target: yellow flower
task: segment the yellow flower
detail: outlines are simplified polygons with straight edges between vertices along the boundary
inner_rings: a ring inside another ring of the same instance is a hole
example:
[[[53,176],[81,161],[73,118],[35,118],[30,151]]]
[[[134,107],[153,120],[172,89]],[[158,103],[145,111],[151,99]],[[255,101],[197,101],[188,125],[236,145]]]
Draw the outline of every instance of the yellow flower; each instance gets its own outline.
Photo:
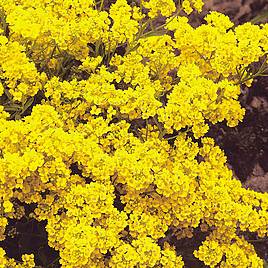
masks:
[[[148,14],[150,18],[154,18],[161,14],[166,17],[168,17],[172,15],[176,10],[175,4],[173,0],[150,0],[147,2],[148,1],[143,2],[144,7],[148,9],[149,9],[149,14]]]
[[[5,200],[7,201],[4,201],[3,205],[4,207],[4,211],[7,213],[12,212],[13,208],[13,204],[9,201]]]
[[[193,8],[197,10],[199,12],[203,11],[202,10],[202,8],[204,4],[202,0],[183,0],[182,5],[183,9],[188,15],[193,12]]]

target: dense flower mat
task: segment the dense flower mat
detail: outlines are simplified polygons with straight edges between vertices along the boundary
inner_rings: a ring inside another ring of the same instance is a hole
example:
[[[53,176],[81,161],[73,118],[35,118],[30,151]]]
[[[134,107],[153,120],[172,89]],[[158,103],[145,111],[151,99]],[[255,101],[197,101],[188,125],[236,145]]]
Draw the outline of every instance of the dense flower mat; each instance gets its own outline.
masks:
[[[9,220],[24,217],[24,207],[18,204],[38,204],[31,218],[45,220],[49,246],[59,251],[61,267],[184,267],[183,258],[167,240],[162,246],[159,242],[171,229],[178,239],[192,236],[196,227],[209,234],[201,246],[194,251],[194,256],[210,267],[262,267],[263,262],[243,236],[245,232],[257,233],[259,237],[267,236],[268,216],[268,194],[245,189],[228,168],[225,155],[211,138],[205,137],[210,125],[225,120],[229,127],[237,125],[243,118],[245,112],[238,100],[241,85],[245,83],[249,86],[253,78],[264,73],[267,66],[266,58],[268,50],[268,24],[258,25],[247,23],[236,27],[224,14],[212,12],[205,17],[205,23],[195,28],[188,23],[187,15],[194,10],[201,11],[203,4],[201,0],[174,1],[170,0],[115,1],[71,0],[0,0],[0,102],[0,188],[1,204],[0,230],[1,240],[5,240],[5,230]],[[35,267],[33,255],[22,255],[22,263],[7,257],[5,251],[0,249],[0,267]],[[71,168],[75,164],[79,171],[74,173]],[[260,62],[257,69],[253,66],[253,62]]]

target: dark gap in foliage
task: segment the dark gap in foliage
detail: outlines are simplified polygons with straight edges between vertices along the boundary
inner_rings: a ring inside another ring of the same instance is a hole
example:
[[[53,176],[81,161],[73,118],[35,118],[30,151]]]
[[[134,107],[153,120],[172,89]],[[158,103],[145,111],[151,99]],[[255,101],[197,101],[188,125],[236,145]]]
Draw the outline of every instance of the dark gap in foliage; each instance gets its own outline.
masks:
[[[118,208],[116,209],[120,211],[120,212],[124,210],[125,204],[122,203],[120,198],[120,194],[116,194],[116,196],[114,200],[114,203],[113,204],[115,208]]]
[[[120,237],[120,240],[124,241],[126,243],[131,243],[133,241],[133,237],[131,236],[129,232],[130,232],[129,227],[129,225],[125,227],[124,230],[119,233]]]
[[[48,246],[48,238],[47,233],[45,229],[46,221],[42,221],[40,222],[32,218],[29,218],[29,213],[33,212],[33,211],[36,206],[34,203],[29,205],[23,203],[27,215],[18,220],[16,219],[9,219],[9,222],[5,232],[6,236],[5,240],[0,242],[0,246],[5,250],[8,257],[13,258],[18,261],[22,261],[22,254],[34,254],[35,258],[35,265],[43,267],[60,267],[59,262],[59,253],[55,250]],[[53,263],[53,265],[49,264]]]
[[[158,240],[158,245],[163,249],[165,241],[166,242],[175,247],[177,255],[181,255],[183,259],[185,266],[185,268],[194,268],[192,267],[205,268],[210,266],[207,266],[202,262],[196,258],[195,258],[193,254],[194,250],[197,250],[202,243],[206,238],[209,233],[207,232],[202,232],[199,227],[193,230],[193,237],[191,238],[187,238],[177,239],[175,235],[174,236],[174,231],[172,227],[170,227],[165,234],[166,236]]]
[[[117,90],[123,90],[121,91],[128,90],[129,87],[131,87],[133,86],[129,83],[125,83],[122,79],[120,82],[116,82],[116,81],[111,82],[111,84],[113,84]]]
[[[267,252],[268,244],[268,237],[261,238],[259,237],[258,236],[256,232],[251,233],[249,232],[240,232],[240,236],[243,235],[248,242],[253,245],[256,252],[258,256],[259,257],[267,262],[268,262],[268,250]]]
[[[246,180],[248,176],[252,173],[254,167],[258,162],[264,170],[268,171],[267,157],[268,155],[268,112],[253,111],[247,110],[244,120],[236,127],[232,128],[228,128],[225,124],[221,123],[212,126],[207,136],[214,138],[216,142],[224,151],[227,157],[229,163],[232,167],[236,175],[242,182]]]
[[[71,175],[78,175],[82,178],[84,178],[86,183],[88,184],[92,182],[92,179],[89,177],[87,177],[83,176],[82,172],[83,171],[79,169],[78,162],[75,162],[70,165]]]
[[[117,54],[121,56],[125,56],[124,55],[126,52],[126,44],[121,44],[123,45],[118,46],[115,51],[115,54]]]
[[[165,107],[167,105],[168,101],[168,96],[170,92],[164,92],[159,98],[160,102],[161,102],[163,107]]]
[[[41,197],[44,199],[46,199],[47,195],[49,195],[50,191],[51,190],[45,189],[45,191],[41,192]]]
[[[127,120],[130,124],[130,126],[128,130],[128,133],[132,133],[135,137],[140,139],[143,140],[140,130],[141,129],[146,127],[146,120],[145,120],[141,118],[137,118],[139,119],[130,120],[132,121]]]
[[[108,124],[109,127],[111,124],[115,124],[121,121],[120,120],[120,119],[116,117],[113,117],[112,119]]]
[[[120,212],[124,210],[125,206],[125,204],[123,204],[120,197],[122,194],[122,192],[123,190],[120,191],[119,188],[123,189],[121,188],[124,186],[120,183],[116,185],[114,193],[115,195],[114,204],[113,202],[114,207],[118,209]]]

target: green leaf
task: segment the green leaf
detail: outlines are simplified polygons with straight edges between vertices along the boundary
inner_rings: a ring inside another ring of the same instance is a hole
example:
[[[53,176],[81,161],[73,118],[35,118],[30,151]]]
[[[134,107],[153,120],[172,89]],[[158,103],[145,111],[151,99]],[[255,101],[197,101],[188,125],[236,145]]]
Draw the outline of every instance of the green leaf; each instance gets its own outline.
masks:
[[[268,11],[265,11],[263,12],[259,15],[254,18],[250,21],[252,24],[255,24],[263,22],[268,21]]]
[[[30,97],[23,106],[22,112],[20,113],[24,113],[32,104],[34,100],[34,98],[32,97]]]

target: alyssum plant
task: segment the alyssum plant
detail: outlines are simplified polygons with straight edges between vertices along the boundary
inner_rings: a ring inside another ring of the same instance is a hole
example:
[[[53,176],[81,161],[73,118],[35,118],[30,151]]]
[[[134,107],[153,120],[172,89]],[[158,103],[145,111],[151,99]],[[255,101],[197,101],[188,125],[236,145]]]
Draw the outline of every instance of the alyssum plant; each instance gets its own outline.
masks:
[[[247,23],[235,27],[228,17],[214,11],[205,16],[206,23],[194,28],[188,22],[187,15],[195,9],[201,11],[203,4],[201,0],[185,0],[181,3],[170,0],[127,1],[119,0],[112,2],[88,0],[1,0],[0,71],[0,230],[1,240],[5,240],[5,230],[9,220],[24,217],[24,207],[19,204],[37,204],[36,208],[30,216],[40,221],[45,220],[49,246],[59,251],[61,267],[184,267],[183,258],[169,241],[160,243],[170,232],[179,239],[193,237],[196,227],[208,235],[200,247],[194,251],[193,255],[210,267],[262,267],[263,263],[243,234],[247,232],[257,233],[259,237],[267,236],[268,214],[268,194],[245,189],[228,168],[225,155],[211,138],[204,137],[211,125],[225,120],[228,126],[236,126],[246,113],[239,103],[240,87],[243,83],[249,85],[254,77],[266,72],[268,45],[268,24],[258,25]],[[35,267],[33,255],[22,255],[22,262],[7,257],[5,251],[0,249],[0,267]],[[262,62],[261,69],[251,69],[254,62]],[[79,172],[72,172],[73,165]]]

